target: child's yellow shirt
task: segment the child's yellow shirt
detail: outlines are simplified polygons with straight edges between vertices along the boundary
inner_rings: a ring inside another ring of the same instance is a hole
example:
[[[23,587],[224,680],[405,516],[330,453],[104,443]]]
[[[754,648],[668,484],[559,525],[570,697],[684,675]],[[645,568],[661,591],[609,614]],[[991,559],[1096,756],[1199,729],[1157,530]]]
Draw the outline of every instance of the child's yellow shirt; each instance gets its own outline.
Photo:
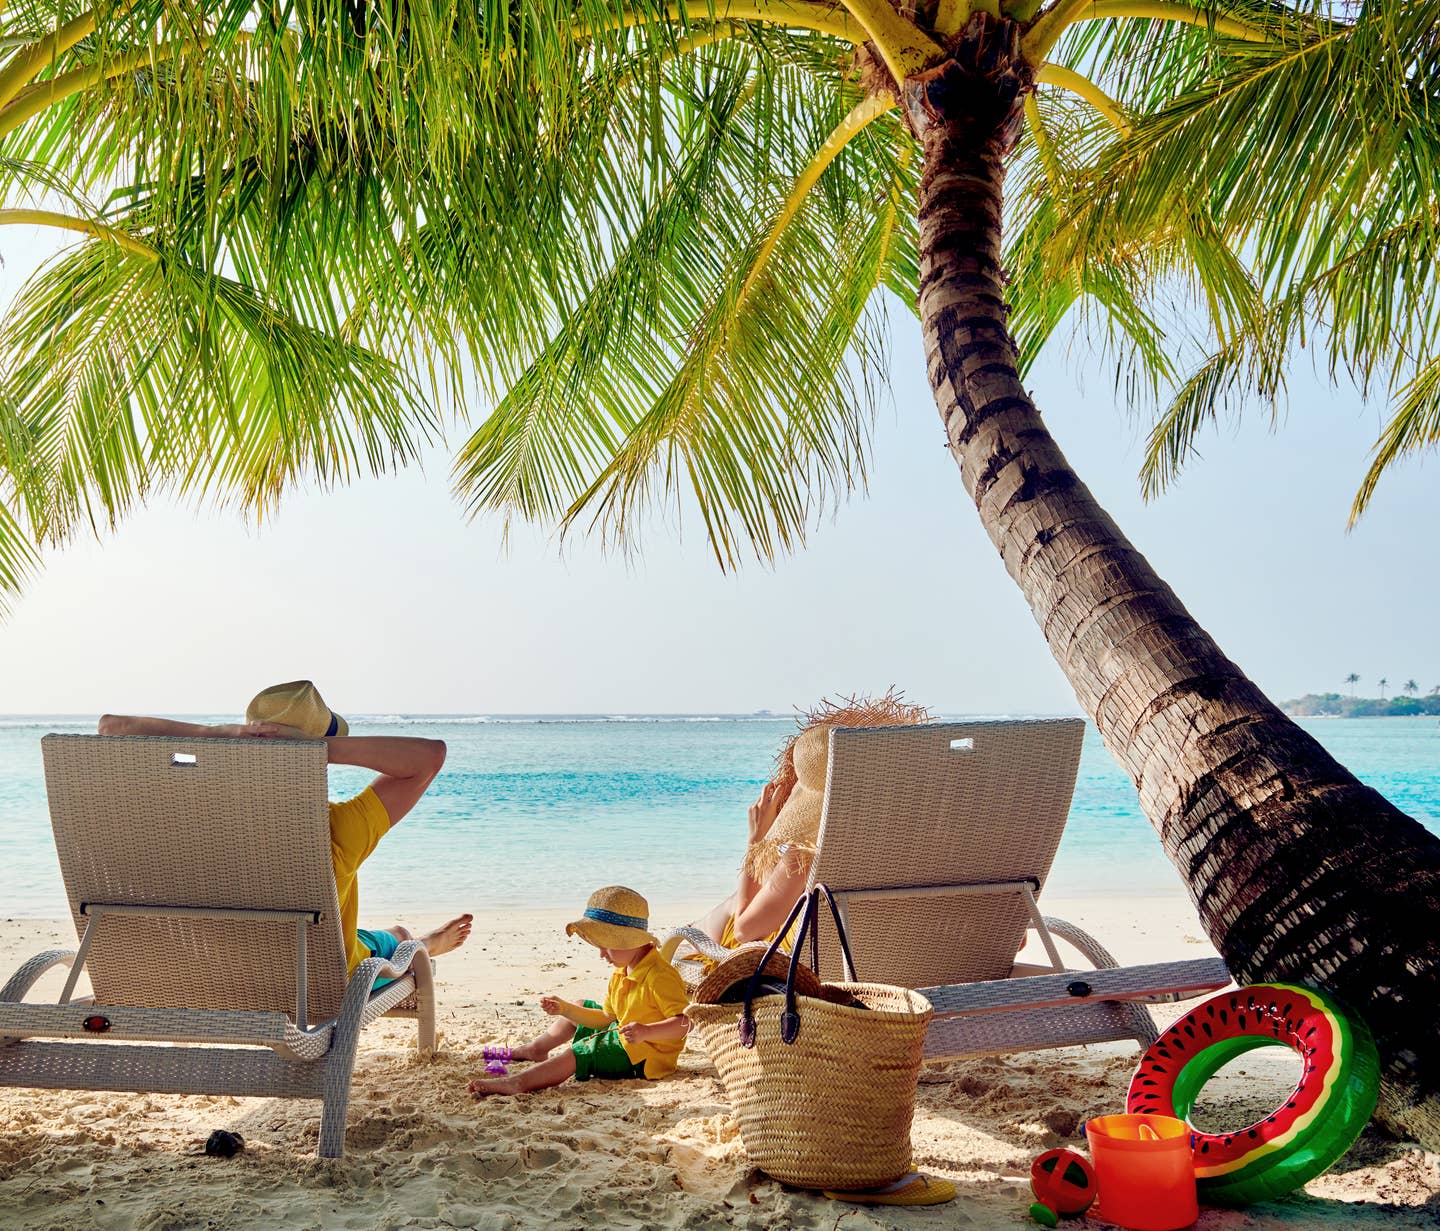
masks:
[[[689,994],[678,971],[653,948],[632,968],[618,967],[611,976],[603,1011],[622,1025],[658,1023],[682,1013],[689,1002]],[[647,1080],[662,1077],[675,1071],[685,1040],[629,1042],[621,1038],[626,1054],[633,1063],[644,1063]]]

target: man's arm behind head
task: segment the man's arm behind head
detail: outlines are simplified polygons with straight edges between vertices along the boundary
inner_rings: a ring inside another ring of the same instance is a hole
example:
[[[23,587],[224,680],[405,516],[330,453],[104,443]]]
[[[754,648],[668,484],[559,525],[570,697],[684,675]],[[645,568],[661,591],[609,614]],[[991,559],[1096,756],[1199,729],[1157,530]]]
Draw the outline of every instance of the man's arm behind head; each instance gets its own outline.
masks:
[[[189,723],[156,717],[103,714],[98,721],[97,732],[101,735],[150,736],[182,738],[213,738],[240,737],[249,733],[242,724],[219,724],[213,725]]]
[[[444,741],[410,737],[336,736],[326,738],[328,763],[371,769],[379,775],[372,784],[393,826],[411,811],[444,765],[447,751]],[[212,738],[309,739],[298,729],[275,723],[218,724],[212,725],[189,723],[164,718],[105,714],[100,718],[97,729],[100,735],[154,736],[176,738]]]
[[[326,739],[329,763],[371,769],[379,775],[371,785],[386,810],[392,826],[410,812],[439,773],[445,761],[447,750],[444,741],[413,737],[335,736]]]

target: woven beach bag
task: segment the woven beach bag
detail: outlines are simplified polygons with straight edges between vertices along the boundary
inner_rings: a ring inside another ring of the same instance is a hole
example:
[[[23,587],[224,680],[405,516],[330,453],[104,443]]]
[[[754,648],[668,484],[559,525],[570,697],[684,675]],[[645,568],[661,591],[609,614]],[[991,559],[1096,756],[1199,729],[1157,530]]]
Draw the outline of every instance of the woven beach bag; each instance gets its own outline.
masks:
[[[850,973],[855,973],[840,915],[828,890],[820,884],[798,903],[778,936],[784,937],[802,910],[806,913],[794,945],[784,995],[755,995],[770,955],[752,975],[742,1003],[692,1003],[685,1012],[718,1070],[750,1158],[762,1171],[783,1182],[805,1188],[855,1191],[888,1184],[911,1170],[911,1130],[916,1089],[926,1033],[934,1009],[926,998],[907,988],[860,982],[824,984],[819,997],[797,994],[795,985],[805,933],[814,934],[821,895],[828,900]]]

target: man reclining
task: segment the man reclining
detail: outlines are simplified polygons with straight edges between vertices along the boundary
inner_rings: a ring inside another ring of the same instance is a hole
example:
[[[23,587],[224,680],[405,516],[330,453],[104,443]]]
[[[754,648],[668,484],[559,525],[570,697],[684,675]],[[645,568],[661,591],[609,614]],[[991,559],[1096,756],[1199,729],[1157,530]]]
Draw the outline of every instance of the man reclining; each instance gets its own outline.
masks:
[[[100,735],[156,736],[186,738],[324,739],[329,764],[357,766],[375,771],[378,776],[357,797],[329,804],[331,852],[338,898],[342,939],[346,946],[349,973],[369,956],[392,957],[401,941],[416,939],[403,925],[377,930],[358,928],[358,869],[388,831],[411,811],[438,774],[446,758],[444,741],[413,737],[349,736],[347,722],[328,708],[311,681],[297,681],[268,687],[249,703],[244,724],[196,724],[155,717],[103,715],[97,728]],[[419,938],[431,957],[447,953],[466,943],[473,919],[467,912]]]

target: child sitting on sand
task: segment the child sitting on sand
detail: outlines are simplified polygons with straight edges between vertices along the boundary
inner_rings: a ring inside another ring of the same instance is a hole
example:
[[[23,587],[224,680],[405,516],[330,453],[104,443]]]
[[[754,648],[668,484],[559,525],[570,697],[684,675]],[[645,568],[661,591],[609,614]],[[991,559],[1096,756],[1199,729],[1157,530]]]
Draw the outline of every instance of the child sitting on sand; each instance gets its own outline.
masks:
[[[614,885],[597,891],[590,896],[583,918],[566,925],[566,935],[578,934],[615,966],[603,1006],[587,999],[580,1006],[550,995],[540,1000],[543,1011],[559,1019],[530,1044],[507,1053],[509,1059],[540,1062],[514,1077],[473,1080],[467,1088],[475,1098],[496,1094],[517,1094],[557,1086],[572,1076],[577,1080],[646,1078],[652,1080],[674,1073],[690,1024],[682,1012],[690,999],[678,971],[658,953],[656,938],[648,932],[648,903],[639,893]],[[550,1053],[565,1042],[571,1044],[556,1056]],[[486,1059],[501,1049],[486,1049]]]

